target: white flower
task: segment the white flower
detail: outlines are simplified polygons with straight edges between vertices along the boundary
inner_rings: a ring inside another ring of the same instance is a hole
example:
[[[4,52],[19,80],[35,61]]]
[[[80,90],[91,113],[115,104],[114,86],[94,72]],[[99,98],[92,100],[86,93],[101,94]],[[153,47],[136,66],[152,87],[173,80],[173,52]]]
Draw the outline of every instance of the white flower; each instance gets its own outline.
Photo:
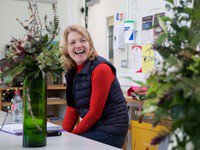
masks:
[[[26,41],[27,42],[25,42],[22,44],[21,45],[25,50],[29,50],[31,47],[31,43]]]
[[[169,74],[177,71],[179,69],[175,66],[171,66],[173,67],[169,67],[167,70],[166,75],[170,75]]]
[[[194,150],[194,144],[190,141],[191,142],[187,143],[186,148],[186,150]]]
[[[150,106],[149,108],[148,106],[147,112],[152,112],[157,111],[155,110],[159,107],[155,106]]]
[[[170,136],[170,141],[171,141],[168,146],[168,150],[172,150],[174,146],[175,148],[177,145],[177,140],[175,135],[177,135],[180,140],[181,140],[181,142],[186,135],[186,139],[188,140],[191,138],[183,132],[180,128],[178,128],[174,131],[174,135],[173,133],[171,137]],[[191,141],[187,143],[185,149],[186,150],[194,150],[194,145]]]

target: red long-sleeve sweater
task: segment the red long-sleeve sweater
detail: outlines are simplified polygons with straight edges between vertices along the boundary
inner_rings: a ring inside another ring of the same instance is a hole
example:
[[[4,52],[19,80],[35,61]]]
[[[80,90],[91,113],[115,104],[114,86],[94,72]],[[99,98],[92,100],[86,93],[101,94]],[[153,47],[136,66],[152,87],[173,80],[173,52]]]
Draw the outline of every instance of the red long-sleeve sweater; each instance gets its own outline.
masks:
[[[114,74],[111,69],[107,64],[103,63],[99,65],[93,70],[91,79],[92,81],[92,91],[91,95],[89,111],[76,127],[74,129],[75,124],[77,121],[79,117],[78,111],[75,109],[71,107],[67,107],[65,117],[62,125],[63,129],[69,132],[71,132],[75,134],[81,134],[86,132],[97,122],[101,115],[103,111],[106,101],[109,91],[112,81],[113,83],[114,78]],[[77,67],[77,73],[81,71],[84,65],[85,64],[78,66]]]

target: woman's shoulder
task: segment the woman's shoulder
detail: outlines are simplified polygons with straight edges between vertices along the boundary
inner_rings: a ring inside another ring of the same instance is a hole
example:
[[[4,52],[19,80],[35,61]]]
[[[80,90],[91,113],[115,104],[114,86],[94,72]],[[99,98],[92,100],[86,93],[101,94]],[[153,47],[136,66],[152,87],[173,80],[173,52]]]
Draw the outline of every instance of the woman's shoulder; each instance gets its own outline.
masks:
[[[116,74],[116,70],[114,66],[109,61],[104,58],[100,56],[98,56],[92,61],[90,69],[93,71],[91,72],[96,71],[103,71],[103,72],[111,70],[109,71],[114,72],[114,74]]]
[[[94,72],[98,72],[102,73],[104,72],[107,73],[105,72],[109,73],[108,72],[112,73],[112,69],[111,68],[108,64],[104,63],[99,63],[101,64],[97,65],[93,71]]]

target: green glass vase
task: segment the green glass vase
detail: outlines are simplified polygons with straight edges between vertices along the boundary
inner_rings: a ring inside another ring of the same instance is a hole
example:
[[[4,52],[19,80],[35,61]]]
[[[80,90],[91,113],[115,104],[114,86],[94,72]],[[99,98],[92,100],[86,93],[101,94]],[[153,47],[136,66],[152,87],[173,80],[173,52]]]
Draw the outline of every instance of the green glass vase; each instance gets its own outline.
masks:
[[[41,72],[37,78],[30,77],[25,79],[23,82],[23,90],[24,110],[23,131],[23,147],[41,147],[46,146],[46,129],[47,115],[46,111],[47,107],[46,88],[47,90],[46,82],[46,78]]]

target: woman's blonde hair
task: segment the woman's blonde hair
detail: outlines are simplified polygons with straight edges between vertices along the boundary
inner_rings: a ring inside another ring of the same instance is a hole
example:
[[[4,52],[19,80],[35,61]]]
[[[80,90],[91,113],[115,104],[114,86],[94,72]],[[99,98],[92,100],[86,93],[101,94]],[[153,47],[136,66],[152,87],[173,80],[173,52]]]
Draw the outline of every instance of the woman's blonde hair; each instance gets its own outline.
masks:
[[[90,48],[90,50],[88,58],[90,60],[94,60],[97,55],[97,53],[94,47],[93,42],[89,33],[87,29],[81,26],[77,25],[70,25],[72,26],[68,26],[65,30],[63,34],[62,38],[60,42],[61,54],[61,60],[62,64],[66,71],[67,71],[71,68],[76,66],[76,64],[74,60],[69,56],[67,46],[68,48],[68,37],[69,33],[73,32],[77,32],[83,36],[89,44]]]

